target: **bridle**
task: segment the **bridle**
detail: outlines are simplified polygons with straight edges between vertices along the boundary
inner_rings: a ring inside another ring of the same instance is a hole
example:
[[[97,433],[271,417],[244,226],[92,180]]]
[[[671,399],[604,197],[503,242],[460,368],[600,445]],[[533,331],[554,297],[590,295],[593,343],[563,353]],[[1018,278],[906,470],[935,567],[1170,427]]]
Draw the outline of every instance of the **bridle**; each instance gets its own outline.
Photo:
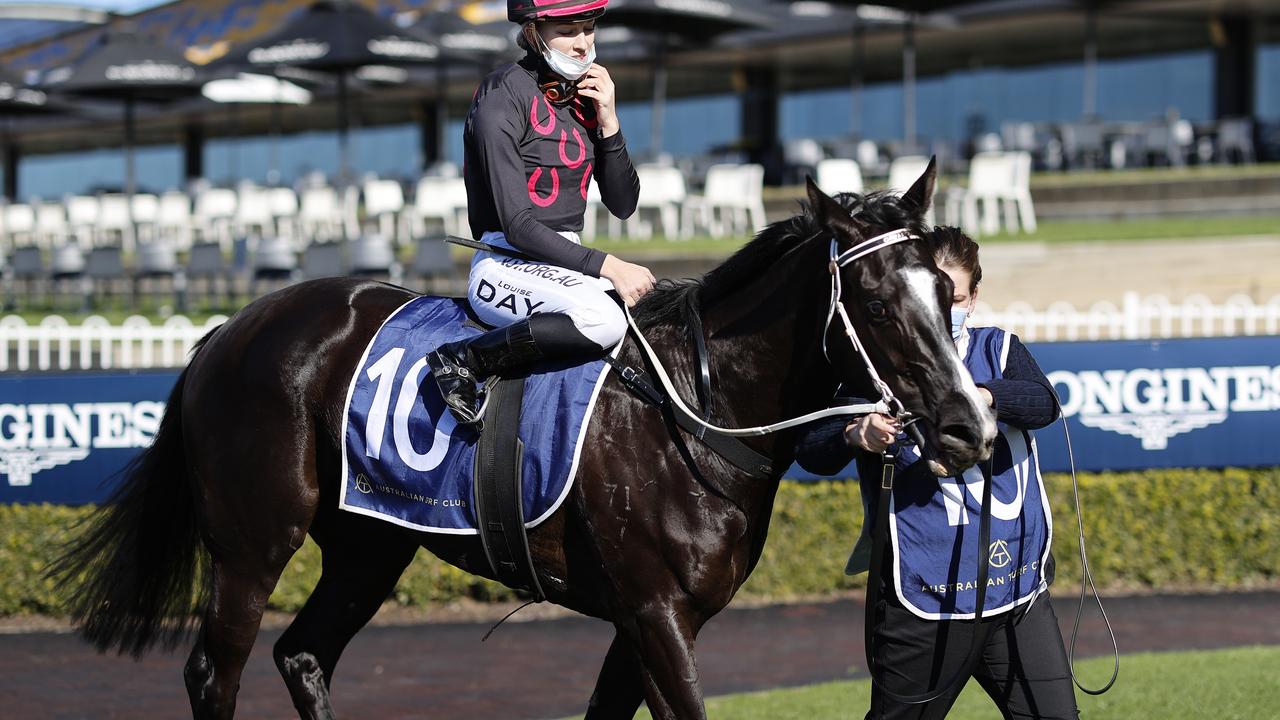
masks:
[[[695,413],[685,405],[656,353],[647,341],[628,309],[623,305],[627,321],[677,415],[705,431],[731,437],[749,437],[766,435],[828,417],[860,415],[875,412],[910,421],[910,415],[876,370],[865,345],[861,340],[843,305],[843,285],[839,270],[859,259],[896,244],[918,238],[907,229],[898,229],[884,233],[863,241],[840,253],[838,243],[834,238],[830,241],[829,268],[832,277],[830,301],[822,339],[824,357],[830,362],[826,339],[827,333],[834,318],[838,315],[844,327],[844,331],[880,395],[875,402],[829,408],[767,425],[743,428],[725,428],[712,424]]]
[[[846,335],[861,359],[865,368],[883,403],[894,417],[907,414],[902,404],[876,370],[864,344],[860,339],[842,303],[843,287],[840,269],[859,259],[872,254],[884,248],[906,241],[919,238],[904,228],[884,233],[864,241],[841,253],[835,238],[831,239],[829,271],[831,276],[831,295],[823,337],[823,353],[830,364],[826,332],[830,327],[835,315],[839,315]]]

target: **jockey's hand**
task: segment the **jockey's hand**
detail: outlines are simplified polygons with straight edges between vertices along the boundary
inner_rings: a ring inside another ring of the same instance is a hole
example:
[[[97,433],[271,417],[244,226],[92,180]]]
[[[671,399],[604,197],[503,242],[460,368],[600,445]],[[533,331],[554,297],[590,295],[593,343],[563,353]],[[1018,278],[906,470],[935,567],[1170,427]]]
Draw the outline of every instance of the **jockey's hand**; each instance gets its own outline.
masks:
[[[624,261],[613,255],[606,255],[600,272],[600,276],[611,281],[614,287],[628,307],[634,306],[636,302],[653,288],[656,282],[655,278],[649,269],[643,266]]]
[[[844,430],[844,439],[847,444],[877,454],[882,453],[893,441],[900,429],[900,422],[880,413],[871,413],[851,421]]]
[[[600,64],[592,64],[584,76],[580,78],[577,84],[579,94],[594,101],[601,137],[609,137],[620,131],[620,125],[616,112],[615,85],[608,71]]]

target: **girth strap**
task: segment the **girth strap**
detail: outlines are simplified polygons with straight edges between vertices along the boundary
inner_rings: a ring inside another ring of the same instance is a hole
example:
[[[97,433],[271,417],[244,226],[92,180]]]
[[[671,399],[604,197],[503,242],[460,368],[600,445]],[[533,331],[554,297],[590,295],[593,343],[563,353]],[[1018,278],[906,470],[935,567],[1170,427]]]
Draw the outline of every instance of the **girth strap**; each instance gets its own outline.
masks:
[[[545,599],[529,550],[523,510],[522,468],[523,444],[517,435],[523,399],[524,377],[499,380],[489,392],[483,431],[478,439],[474,467],[474,504],[479,535],[487,558],[497,579],[507,586],[528,591],[539,601]]]

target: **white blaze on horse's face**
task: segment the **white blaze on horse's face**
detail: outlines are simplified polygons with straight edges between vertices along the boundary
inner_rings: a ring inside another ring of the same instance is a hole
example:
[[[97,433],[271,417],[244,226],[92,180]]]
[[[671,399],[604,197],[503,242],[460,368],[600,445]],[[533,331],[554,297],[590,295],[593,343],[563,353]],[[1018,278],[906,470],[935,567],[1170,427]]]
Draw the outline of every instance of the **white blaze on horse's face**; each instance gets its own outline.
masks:
[[[979,431],[983,447],[991,447],[997,431],[995,420],[973,381],[958,352],[945,353],[939,359],[943,367],[956,376],[959,388],[968,402],[972,404],[972,410],[975,416],[981,418],[981,426]],[[938,292],[936,274],[922,268],[909,268],[899,270],[912,297],[924,307],[937,306]],[[940,477],[950,475],[959,470],[946,467],[931,457],[928,461],[931,472]]]

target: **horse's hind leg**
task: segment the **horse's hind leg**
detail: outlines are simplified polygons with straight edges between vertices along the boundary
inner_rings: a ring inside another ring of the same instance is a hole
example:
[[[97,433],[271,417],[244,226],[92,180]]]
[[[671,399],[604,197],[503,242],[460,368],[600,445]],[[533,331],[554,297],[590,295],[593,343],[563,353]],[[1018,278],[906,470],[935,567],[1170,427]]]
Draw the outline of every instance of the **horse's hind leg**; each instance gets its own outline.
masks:
[[[386,523],[353,514],[335,511],[333,516],[317,520],[313,533],[322,548],[322,576],[303,608],[275,645],[273,655],[302,719],[334,718],[328,689],[338,659],[348,643],[376,612],[391,591],[419,547],[411,535]]]
[[[212,581],[211,598],[195,645],[183,671],[194,718],[214,720],[233,717],[241,674],[257,635],[266,603],[293,550],[287,541],[264,551],[257,557],[242,555],[232,558],[214,558],[211,569]]]

